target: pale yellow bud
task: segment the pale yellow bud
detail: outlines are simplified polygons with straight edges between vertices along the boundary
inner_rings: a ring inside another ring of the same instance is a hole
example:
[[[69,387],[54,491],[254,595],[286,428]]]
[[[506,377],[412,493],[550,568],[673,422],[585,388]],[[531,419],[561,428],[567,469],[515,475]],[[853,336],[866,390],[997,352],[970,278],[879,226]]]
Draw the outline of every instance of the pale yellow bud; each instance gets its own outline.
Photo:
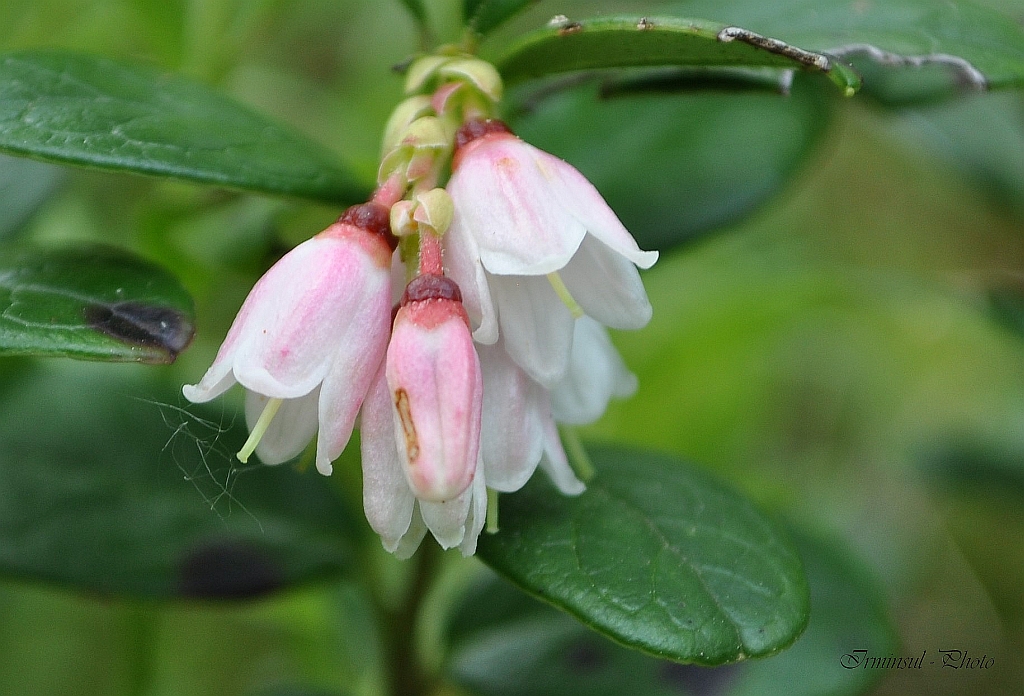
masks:
[[[443,188],[436,188],[418,195],[414,198],[418,204],[413,213],[414,220],[419,223],[421,229],[425,228],[437,236],[443,235],[451,225],[454,213],[454,207],[451,197]]]
[[[393,111],[387,122],[382,143],[382,152],[386,154],[398,145],[411,124],[421,117],[428,116],[432,113],[430,96],[422,95],[417,95],[402,101]]]
[[[439,68],[446,63],[453,59],[449,56],[443,56],[431,55],[418,59],[410,66],[406,76],[405,90],[407,94],[417,92],[423,89],[426,85],[436,74]]]
[[[454,79],[468,82],[494,102],[499,102],[502,96],[503,86],[501,77],[497,70],[488,62],[475,58],[460,58],[447,61],[436,69],[437,74],[444,79]]]

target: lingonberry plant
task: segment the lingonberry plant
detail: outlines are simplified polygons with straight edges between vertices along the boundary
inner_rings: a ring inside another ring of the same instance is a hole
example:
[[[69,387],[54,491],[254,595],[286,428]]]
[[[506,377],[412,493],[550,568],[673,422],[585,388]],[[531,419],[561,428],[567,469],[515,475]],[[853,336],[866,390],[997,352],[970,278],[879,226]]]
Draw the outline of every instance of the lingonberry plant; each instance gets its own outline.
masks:
[[[1024,81],[1024,15],[1011,2],[969,0],[652,2],[518,0],[43,1],[0,8],[0,444],[0,573],[0,692],[138,694],[810,694],[992,692],[1016,687],[1020,671],[1020,519],[1021,257],[1020,94]]]

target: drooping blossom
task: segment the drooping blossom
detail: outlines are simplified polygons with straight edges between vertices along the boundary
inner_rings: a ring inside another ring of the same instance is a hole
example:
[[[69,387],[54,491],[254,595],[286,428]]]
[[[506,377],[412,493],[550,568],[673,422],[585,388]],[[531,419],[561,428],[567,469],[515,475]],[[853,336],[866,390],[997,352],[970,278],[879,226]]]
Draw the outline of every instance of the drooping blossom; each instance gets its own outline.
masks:
[[[494,343],[501,332],[508,354],[535,380],[548,388],[560,381],[568,368],[575,318],[585,313],[607,327],[637,330],[648,323],[652,311],[636,267],[648,268],[657,260],[658,252],[642,250],[595,189],[573,166],[516,138],[499,121],[469,121],[458,132],[452,174],[447,189],[456,207],[453,222],[445,237],[447,273],[461,286],[466,309],[475,327],[474,338],[484,344]]]
[[[401,556],[412,554],[428,528],[443,548],[460,547],[466,556],[474,552],[486,512],[486,492],[479,454],[483,381],[480,367],[457,286],[439,274],[421,274],[406,287],[397,315],[385,365],[376,377],[363,407],[360,426],[364,483],[364,508],[372,528],[380,534],[385,548]]]
[[[339,221],[287,253],[254,286],[235,319],[211,367],[198,384],[183,387],[184,396],[194,402],[206,402],[222,394],[238,381],[246,390],[246,419],[253,436],[239,457],[245,459],[252,448],[265,464],[281,463],[298,455],[319,430],[316,465],[321,473],[330,474],[332,462],[347,444],[362,401],[384,356],[389,334],[391,311],[391,251],[387,208],[374,203],[351,207]]]

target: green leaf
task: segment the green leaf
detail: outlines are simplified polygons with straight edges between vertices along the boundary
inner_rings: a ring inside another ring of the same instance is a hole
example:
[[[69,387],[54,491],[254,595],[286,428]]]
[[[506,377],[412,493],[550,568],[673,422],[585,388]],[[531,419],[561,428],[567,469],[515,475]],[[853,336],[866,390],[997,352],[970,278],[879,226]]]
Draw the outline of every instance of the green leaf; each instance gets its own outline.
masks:
[[[798,555],[782,535],[749,502],[696,468],[669,457],[609,447],[592,453],[598,473],[580,497],[562,497],[544,477],[535,477],[521,492],[501,498],[501,532],[480,538],[479,557],[523,589],[576,616],[586,624],[628,646],[678,661],[714,665],[775,653],[794,641],[806,624],[808,613],[807,587]]]
[[[528,93],[520,100],[529,107],[511,119],[516,132],[531,143],[569,161],[593,182],[643,248],[666,249],[717,229],[745,215],[780,191],[822,140],[834,115],[836,99],[826,83],[796,76],[788,98],[766,92],[677,94],[651,91],[606,97],[597,85],[585,85],[532,102]]]
[[[0,356],[15,355],[61,356],[92,360],[170,363],[188,346],[195,332],[192,299],[174,277],[162,268],[123,251],[108,247],[90,246],[64,250],[3,250],[0,259]]]
[[[881,675],[880,670],[844,669],[839,661],[843,655],[862,648],[875,656],[890,656],[897,647],[879,594],[860,568],[843,554],[820,543],[803,540],[798,546],[807,570],[812,609],[807,629],[793,646],[778,656],[714,668],[681,665],[661,660],[619,646],[590,631],[577,622],[491,576],[478,584],[455,614],[449,627],[451,647],[445,668],[455,681],[482,696],[560,696],[569,692],[583,696],[671,696],[712,693],[721,696],[814,696],[818,694],[849,696],[865,692]]]
[[[49,581],[107,594],[153,597],[243,597],[259,595],[300,582],[338,574],[346,566],[353,524],[325,478],[311,472],[300,473],[289,467],[241,466],[233,456],[247,436],[244,423],[217,406],[180,408],[180,385],[155,383],[152,370],[94,363],[41,361],[24,366],[0,361],[0,535],[0,574]]]
[[[21,227],[31,215],[56,189],[62,173],[59,168],[31,160],[0,155],[0,240],[11,234]]]
[[[324,148],[203,85],[144,66],[130,65],[90,55],[40,51],[9,54],[0,57],[0,151],[62,163],[175,178],[196,182],[266,193],[296,196],[340,203],[364,199],[366,193]]]
[[[811,71],[825,74],[849,96],[859,88],[860,78],[847,65],[824,54],[812,52],[718,22],[664,16],[650,17],[600,17],[578,21],[556,23],[523,36],[496,59],[496,65],[509,83],[565,72],[628,67],[671,66],[765,67]]]
[[[539,0],[463,0],[463,14],[467,27],[479,34],[486,34],[508,19],[528,6],[537,2]]]
[[[782,0],[768,4],[754,0],[687,0],[671,4],[665,12],[680,16],[703,16],[734,24],[815,51],[837,56],[843,61],[849,61],[864,78],[865,91],[886,102],[901,103],[946,97],[964,90],[1024,86],[1024,28],[1012,18],[965,0],[893,0],[859,3],[842,0]]]

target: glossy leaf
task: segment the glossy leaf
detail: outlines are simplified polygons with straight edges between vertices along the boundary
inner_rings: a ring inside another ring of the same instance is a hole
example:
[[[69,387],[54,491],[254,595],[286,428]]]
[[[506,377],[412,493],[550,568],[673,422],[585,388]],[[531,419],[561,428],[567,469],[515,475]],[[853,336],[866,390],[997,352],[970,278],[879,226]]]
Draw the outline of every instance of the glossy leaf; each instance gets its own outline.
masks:
[[[0,155],[0,240],[12,233],[24,224],[29,217],[56,189],[61,177],[61,169],[51,165],[26,159]]]
[[[528,6],[537,2],[537,0],[463,0],[463,14],[466,25],[472,30],[480,34],[486,34],[508,19]]]
[[[107,247],[90,246],[76,249],[4,251],[0,258],[0,355],[60,356],[94,360],[169,363],[189,344],[194,333],[192,298],[166,270],[123,251]]]
[[[326,478],[287,467],[241,466],[233,456],[247,436],[243,423],[218,407],[181,409],[177,382],[166,386],[153,382],[151,370],[92,363],[44,361],[23,366],[0,361],[0,411],[6,415],[0,423],[0,574],[53,582],[106,594],[154,597],[240,598],[264,594],[293,584],[340,573],[348,561],[351,524]]]
[[[847,95],[852,95],[860,85],[859,77],[841,61],[719,22],[663,16],[653,17],[602,17],[577,21],[554,22],[521,38],[496,59],[497,66],[507,81],[514,82],[558,73],[611,68],[653,66],[694,66],[763,67],[819,72],[825,74]]]
[[[339,202],[362,200],[365,193],[327,150],[308,139],[195,82],[143,66],[131,65],[85,54],[37,51],[0,56],[0,151],[63,163],[175,178],[226,187]]]
[[[698,469],[672,458],[625,449],[596,449],[593,460],[598,472],[580,497],[562,497],[545,478],[537,476],[519,493],[501,497],[501,533],[481,536],[478,554],[486,563],[520,587],[579,618],[582,622],[626,645],[677,661],[716,665],[777,652],[794,641],[807,622],[807,587],[798,556],[784,536],[746,501]]]
[[[737,220],[780,191],[822,140],[832,119],[836,99],[822,81],[796,76],[788,97],[766,92],[726,93],[680,93],[649,91],[605,97],[597,85],[584,85],[531,103],[526,92],[524,111],[512,119],[515,130],[527,141],[572,163],[591,180],[644,248],[668,249]]]
[[[808,49],[834,55],[853,64],[863,75],[866,91],[885,101],[900,103],[945,97],[965,90],[1024,86],[1024,29],[1012,18],[967,0],[889,0],[885,2],[853,3],[843,0],[783,0],[769,4],[745,0],[684,0],[658,8],[675,16],[707,17],[744,27]]]
[[[872,655],[890,655],[895,648],[894,636],[876,591],[854,562],[822,544],[803,540],[798,546],[807,569],[812,609],[807,629],[794,645],[778,656],[714,668],[682,665],[653,658],[614,644],[550,607],[531,598],[492,576],[477,585],[454,616],[449,629],[452,643],[446,667],[454,680],[482,696],[560,696],[569,692],[583,696],[669,696],[709,694],[720,696],[815,696],[819,694],[850,696],[864,692],[882,675],[877,671],[842,668],[841,656],[862,648]]]

